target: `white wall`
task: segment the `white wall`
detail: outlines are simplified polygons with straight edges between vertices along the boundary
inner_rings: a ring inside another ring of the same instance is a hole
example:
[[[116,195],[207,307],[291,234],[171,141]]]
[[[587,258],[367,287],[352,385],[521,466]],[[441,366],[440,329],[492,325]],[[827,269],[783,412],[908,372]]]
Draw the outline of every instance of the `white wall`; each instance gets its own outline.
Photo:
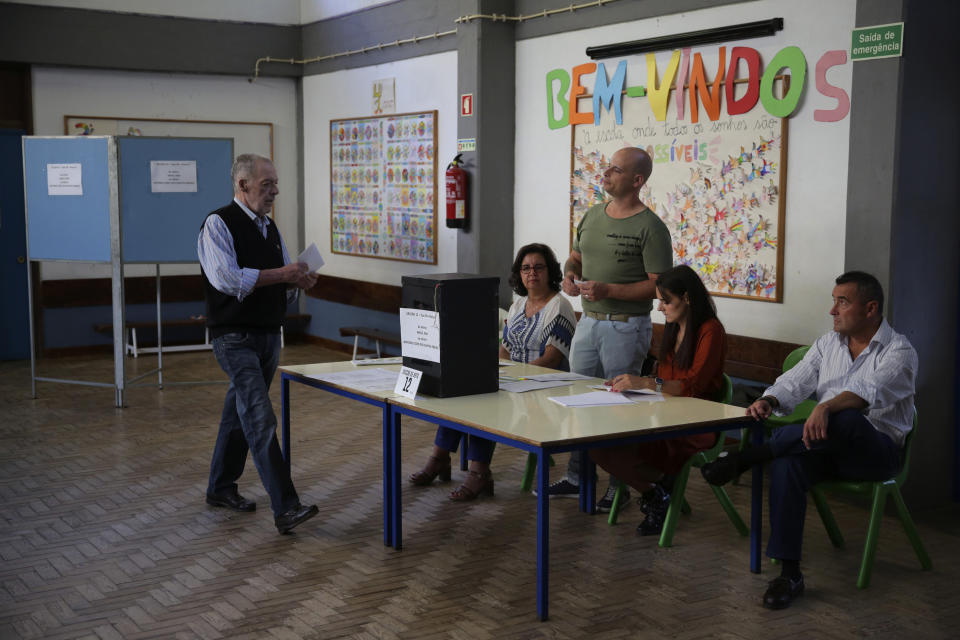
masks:
[[[801,103],[790,119],[786,199],[786,233],[783,304],[716,297],[719,315],[730,333],[806,344],[831,328],[827,312],[834,278],[843,270],[849,127],[849,117],[833,124],[813,121],[814,109],[832,109],[836,103],[815,91],[814,66],[825,50],[848,49],[855,16],[855,0],[763,0],[520,41],[517,45],[517,120],[515,217],[515,246],[537,241],[548,243],[562,259],[569,253],[569,186],[571,134],[569,127],[549,130],[546,120],[545,73],[556,68],[569,69],[589,61],[585,47],[660,36],[783,16],[785,29],[775,36],[695,47],[692,52],[701,52],[709,78],[716,72],[718,46],[731,47],[738,44],[758,49],[765,64],[784,46],[796,45],[804,52],[808,66],[806,88]],[[627,56],[627,84],[646,84],[646,58],[644,54]],[[852,62],[829,71],[828,80],[850,93]],[[658,68],[662,74],[673,52],[657,53]],[[584,77],[584,86],[593,87],[593,74]],[[662,315],[654,311],[654,322],[663,322]],[[608,61],[607,67],[614,68],[619,58]]]
[[[36,135],[64,135],[63,115],[145,118],[272,122],[274,126],[274,157],[280,181],[281,192],[275,204],[275,220],[291,252],[295,252],[300,243],[297,234],[297,194],[299,187],[297,155],[299,133],[296,116],[296,80],[284,78],[261,78],[251,84],[244,77],[191,74],[148,73],[33,67],[34,122]],[[43,262],[41,274],[44,279],[110,277],[109,265]],[[187,274],[200,273],[197,265],[167,265],[162,267],[162,274]],[[153,275],[153,266],[129,265],[125,267],[126,275]]]
[[[304,77],[303,82],[304,124],[304,163],[305,243],[316,242],[326,259],[323,274],[399,286],[403,275],[456,272],[456,230],[446,228],[443,222],[443,172],[449,159],[455,155],[458,108],[456,51],[391,63]],[[329,120],[370,116],[372,112],[372,85],[375,80],[395,77],[396,113],[404,113],[437,109],[438,113],[437,139],[438,199],[438,264],[434,265],[334,254],[330,253],[330,163]]]

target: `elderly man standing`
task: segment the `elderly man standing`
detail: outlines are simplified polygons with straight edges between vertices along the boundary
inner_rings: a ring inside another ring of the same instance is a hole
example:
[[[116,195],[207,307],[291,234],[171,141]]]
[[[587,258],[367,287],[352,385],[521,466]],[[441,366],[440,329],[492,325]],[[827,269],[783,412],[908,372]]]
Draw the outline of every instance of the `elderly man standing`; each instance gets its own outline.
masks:
[[[770,461],[770,535],[766,554],[781,561],[782,575],[771,581],[761,603],[769,609],[783,609],[804,591],[804,579],[799,569],[806,504],[806,492],[816,483],[831,479],[881,481],[892,477],[899,471],[903,444],[912,427],[914,412],[914,393],[918,362],[916,351],[904,336],[895,332],[883,317],[883,291],[875,276],[853,270],[838,277],[833,292],[833,331],[819,338],[797,365],[780,376],[747,410],[748,416],[761,421],[773,412],[787,416],[797,404],[815,392],[818,403],[805,423],[778,428],[766,445],[720,458],[700,469],[707,482],[720,486],[755,464]]]
[[[611,199],[588,210],[578,226],[570,255],[565,265],[564,292],[571,296],[581,295],[583,312],[572,341],[570,358],[571,370],[577,373],[609,379],[625,373],[638,375],[650,346],[652,301],[656,296],[655,281],[658,274],[672,267],[672,249],[669,231],[661,219],[640,200],[639,192],[652,173],[652,159],[643,149],[627,147],[615,152],[603,172],[603,187]],[[550,496],[577,496],[579,489],[579,459],[575,455],[570,458],[566,477],[550,487]],[[611,485],[597,506],[603,511],[610,509],[617,482],[611,477]],[[660,487],[651,499],[661,502],[666,500],[665,492]]]
[[[237,481],[243,472],[248,450],[270,499],[276,527],[282,535],[319,513],[316,505],[302,506],[276,438],[277,422],[268,393],[278,362],[281,326],[287,305],[296,300],[299,288],[309,288],[317,282],[304,263],[290,263],[288,252],[275,225],[268,216],[278,191],[278,177],[272,161],[250,153],[238,156],[231,171],[235,197],[232,203],[208,215],[198,238],[198,252],[205,289],[207,322],[216,359],[230,379],[212,459],[206,499],[208,504],[244,512],[254,511],[257,505],[239,495]]]

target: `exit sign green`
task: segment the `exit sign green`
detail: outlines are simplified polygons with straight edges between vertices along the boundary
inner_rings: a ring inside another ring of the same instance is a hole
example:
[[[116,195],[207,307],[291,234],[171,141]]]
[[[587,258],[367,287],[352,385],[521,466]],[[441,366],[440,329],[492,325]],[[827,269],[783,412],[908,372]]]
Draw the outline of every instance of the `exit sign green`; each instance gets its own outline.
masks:
[[[851,58],[853,61],[877,58],[898,57],[902,55],[903,22],[855,29],[852,33]]]

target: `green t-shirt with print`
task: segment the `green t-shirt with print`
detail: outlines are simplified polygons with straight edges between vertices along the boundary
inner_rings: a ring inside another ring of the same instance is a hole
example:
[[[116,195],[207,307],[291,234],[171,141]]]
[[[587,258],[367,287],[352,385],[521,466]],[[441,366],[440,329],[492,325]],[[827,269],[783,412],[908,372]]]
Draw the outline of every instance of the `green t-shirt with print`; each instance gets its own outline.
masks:
[[[648,208],[630,217],[621,219],[613,218],[606,214],[606,202],[591,207],[585,214],[577,228],[573,243],[573,250],[579,252],[582,258],[583,279],[616,284],[626,284],[647,280],[647,273],[661,273],[672,267],[672,246],[669,231],[660,218]],[[652,300],[638,301],[617,300],[608,298],[600,301],[582,300],[583,310],[607,314],[649,314],[652,308]]]

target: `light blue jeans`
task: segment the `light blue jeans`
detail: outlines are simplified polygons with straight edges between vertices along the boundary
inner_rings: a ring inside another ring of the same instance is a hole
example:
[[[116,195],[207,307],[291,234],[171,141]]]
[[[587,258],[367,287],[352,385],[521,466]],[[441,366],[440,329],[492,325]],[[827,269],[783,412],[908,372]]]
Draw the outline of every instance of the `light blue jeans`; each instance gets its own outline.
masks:
[[[652,323],[649,315],[632,316],[626,321],[599,320],[583,314],[577,326],[571,345],[570,362],[572,372],[607,379],[626,373],[639,375],[650,346],[652,334]],[[579,485],[579,455],[571,454],[567,469],[567,479]],[[616,486],[619,482],[611,475],[610,484]]]

